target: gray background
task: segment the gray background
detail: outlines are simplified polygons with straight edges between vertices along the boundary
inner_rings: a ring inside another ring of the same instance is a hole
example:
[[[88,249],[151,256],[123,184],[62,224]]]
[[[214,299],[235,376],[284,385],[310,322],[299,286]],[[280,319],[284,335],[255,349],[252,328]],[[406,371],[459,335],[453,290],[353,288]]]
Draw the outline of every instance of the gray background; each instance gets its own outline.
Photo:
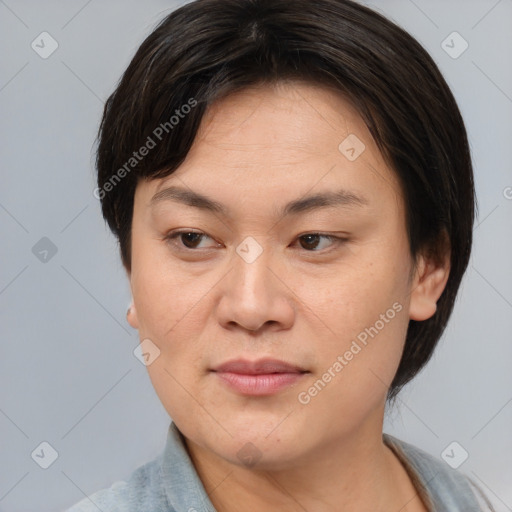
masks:
[[[0,35],[2,47],[0,86],[1,127],[0,250],[0,302],[2,337],[0,364],[0,512],[58,511],[91,493],[127,477],[134,469],[159,454],[164,444],[169,419],[153,391],[144,366],[132,355],[138,338],[124,318],[130,295],[113,237],[107,232],[94,195],[93,144],[103,104],[139,44],[159,19],[179,4],[172,1],[0,1]],[[390,412],[385,430],[440,457],[443,450],[455,440],[470,454],[460,469],[475,479],[486,490],[500,512],[512,510],[512,335],[512,165],[512,0],[449,1],[397,0],[367,3],[406,28],[435,58],[456,96],[467,124],[474,159],[479,207],[473,256],[451,321],[433,361],[402,394],[398,408]],[[40,468],[30,455],[45,440],[58,452],[58,459],[47,469]],[[45,60],[30,45],[42,31],[48,31],[60,46]],[[455,30],[469,43],[469,48],[455,60],[440,45]],[[42,237],[48,237],[57,248],[56,255],[41,253],[47,243],[32,249]]]

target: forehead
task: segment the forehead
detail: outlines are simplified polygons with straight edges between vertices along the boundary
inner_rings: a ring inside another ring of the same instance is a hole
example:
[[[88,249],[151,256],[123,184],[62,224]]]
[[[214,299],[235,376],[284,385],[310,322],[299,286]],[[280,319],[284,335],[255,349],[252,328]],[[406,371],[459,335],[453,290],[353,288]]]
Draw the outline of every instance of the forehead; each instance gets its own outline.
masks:
[[[336,140],[341,140],[350,133],[357,134],[361,139],[371,143],[371,136],[364,122],[354,107],[338,93],[331,89],[301,82],[278,82],[274,84],[249,87],[215,102],[207,109],[196,137],[194,150],[200,144],[208,144],[236,151],[261,150],[270,151],[275,146],[276,152],[286,147],[290,152],[318,154],[324,150],[331,151]]]
[[[243,201],[271,199],[294,199],[309,192],[345,189],[373,201],[389,196],[395,199],[400,198],[400,188],[395,174],[384,161],[366,125],[354,107],[337,92],[322,87],[294,82],[252,87],[232,94],[212,104],[205,114],[191,148],[184,162],[168,177],[151,182],[151,190],[154,195],[169,186],[184,185],[198,192],[216,197],[220,200]]]

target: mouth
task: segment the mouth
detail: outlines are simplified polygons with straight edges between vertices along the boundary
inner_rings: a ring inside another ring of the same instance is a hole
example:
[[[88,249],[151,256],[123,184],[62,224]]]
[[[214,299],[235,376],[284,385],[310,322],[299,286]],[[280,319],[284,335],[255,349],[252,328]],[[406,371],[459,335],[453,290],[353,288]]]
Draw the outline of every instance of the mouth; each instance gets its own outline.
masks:
[[[241,359],[227,361],[211,370],[230,390],[243,395],[262,396],[275,394],[297,383],[309,372],[303,368],[283,361],[272,359],[262,359],[254,361],[249,361]]]

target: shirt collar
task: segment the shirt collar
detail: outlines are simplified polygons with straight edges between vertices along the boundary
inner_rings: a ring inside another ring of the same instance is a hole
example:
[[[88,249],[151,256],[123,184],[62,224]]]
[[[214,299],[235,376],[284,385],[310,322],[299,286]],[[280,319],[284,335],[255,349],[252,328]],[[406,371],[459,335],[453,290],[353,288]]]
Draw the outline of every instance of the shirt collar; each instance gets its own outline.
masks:
[[[162,462],[162,475],[163,483],[169,504],[171,505],[176,512],[216,512],[216,510],[211,502],[190,458],[187,451],[183,436],[174,423],[175,422],[171,422],[168,431],[167,439]]]
[[[183,435],[172,421],[169,428],[161,466],[163,483],[168,502],[176,512],[216,512],[200,479],[187,451]],[[384,441],[396,454],[413,480],[415,486],[429,510],[434,510],[431,496],[427,489],[429,484],[419,470],[412,464],[402,449],[404,442],[400,443],[396,438],[387,434],[383,434]]]

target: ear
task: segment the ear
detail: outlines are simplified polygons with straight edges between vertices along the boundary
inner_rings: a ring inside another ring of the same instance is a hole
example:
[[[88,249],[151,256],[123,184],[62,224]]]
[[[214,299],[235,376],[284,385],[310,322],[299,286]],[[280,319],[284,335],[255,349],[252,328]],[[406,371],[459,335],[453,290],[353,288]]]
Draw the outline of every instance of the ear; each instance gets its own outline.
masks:
[[[437,309],[437,302],[443,291],[449,278],[450,268],[450,251],[448,247],[442,257],[437,256],[427,256],[423,254],[419,257],[411,286],[411,298],[409,306],[409,316],[411,320],[422,321],[426,320],[434,315]],[[443,247],[447,247],[447,243]]]
[[[127,320],[131,327],[135,328],[133,329],[137,329],[140,327],[139,326],[136,309],[133,303],[132,301],[127,311]]]

